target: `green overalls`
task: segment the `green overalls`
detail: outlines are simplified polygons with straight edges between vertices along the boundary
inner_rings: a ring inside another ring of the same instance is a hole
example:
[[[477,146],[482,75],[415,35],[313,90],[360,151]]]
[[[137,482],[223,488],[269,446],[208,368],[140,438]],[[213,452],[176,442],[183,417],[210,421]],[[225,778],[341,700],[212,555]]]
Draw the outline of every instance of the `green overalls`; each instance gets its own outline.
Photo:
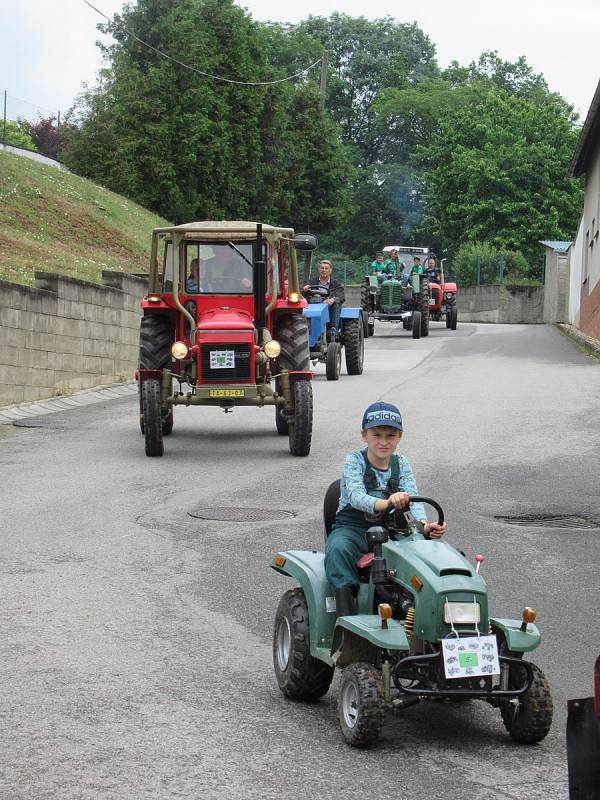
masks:
[[[376,523],[367,519],[364,513],[348,505],[337,512],[334,525],[325,543],[325,570],[328,581],[335,589],[345,587],[359,587],[359,578],[356,562],[360,556],[367,553],[369,549],[365,537],[366,531]],[[366,449],[362,453],[365,463],[364,483],[367,493],[379,499],[386,499],[392,494],[399,491],[399,459],[397,454],[391,455],[391,474],[384,491],[380,490],[374,470],[367,458]]]

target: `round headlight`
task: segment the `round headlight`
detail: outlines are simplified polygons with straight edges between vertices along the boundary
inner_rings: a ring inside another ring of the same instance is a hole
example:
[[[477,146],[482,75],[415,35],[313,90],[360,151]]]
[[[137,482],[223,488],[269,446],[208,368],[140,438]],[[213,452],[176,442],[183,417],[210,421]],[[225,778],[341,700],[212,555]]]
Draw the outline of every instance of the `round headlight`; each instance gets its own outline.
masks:
[[[263,348],[266,355],[271,359],[278,357],[281,351],[281,347],[279,343],[275,340],[271,340],[266,343]]]
[[[171,353],[174,358],[178,360],[184,359],[188,354],[188,348],[185,343],[180,341],[176,341],[171,348]]]
[[[445,295],[445,296],[447,299],[451,299],[454,297],[454,293],[452,292],[447,292]]]

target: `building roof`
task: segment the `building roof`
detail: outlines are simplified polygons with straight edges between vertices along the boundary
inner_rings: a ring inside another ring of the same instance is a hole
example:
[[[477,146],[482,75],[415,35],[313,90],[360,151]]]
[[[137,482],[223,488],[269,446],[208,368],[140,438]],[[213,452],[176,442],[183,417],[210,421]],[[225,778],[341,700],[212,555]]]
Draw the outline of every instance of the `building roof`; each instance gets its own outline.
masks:
[[[539,243],[549,248],[558,252],[567,252],[574,242],[571,241],[541,240],[539,240]]]
[[[599,81],[595,92],[572,159],[569,170],[569,175],[573,177],[578,177],[586,173],[589,165],[589,160],[594,151],[596,145],[600,140],[600,81]]]

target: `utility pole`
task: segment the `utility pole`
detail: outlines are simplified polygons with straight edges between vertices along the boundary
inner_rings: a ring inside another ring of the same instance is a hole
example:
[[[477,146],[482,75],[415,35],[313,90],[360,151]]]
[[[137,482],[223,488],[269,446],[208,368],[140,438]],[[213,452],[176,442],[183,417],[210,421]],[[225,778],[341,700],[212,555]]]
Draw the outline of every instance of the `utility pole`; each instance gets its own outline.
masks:
[[[325,104],[326,91],[328,68],[328,51],[324,49],[322,59],[322,67],[320,88],[320,92],[323,105]]]
[[[7,92],[5,89],[4,94],[4,101],[3,124],[3,136],[2,140],[5,145],[6,143],[6,119],[7,97]]]

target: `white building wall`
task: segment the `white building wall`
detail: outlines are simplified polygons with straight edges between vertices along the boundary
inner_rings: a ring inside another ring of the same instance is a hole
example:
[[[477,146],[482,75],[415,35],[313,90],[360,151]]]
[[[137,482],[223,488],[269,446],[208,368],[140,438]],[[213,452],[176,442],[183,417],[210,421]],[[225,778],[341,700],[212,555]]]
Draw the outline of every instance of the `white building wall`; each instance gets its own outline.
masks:
[[[574,243],[570,249],[570,280],[569,303],[569,311],[568,313],[569,323],[578,327],[579,323],[581,287],[583,276],[584,219],[582,215]]]

